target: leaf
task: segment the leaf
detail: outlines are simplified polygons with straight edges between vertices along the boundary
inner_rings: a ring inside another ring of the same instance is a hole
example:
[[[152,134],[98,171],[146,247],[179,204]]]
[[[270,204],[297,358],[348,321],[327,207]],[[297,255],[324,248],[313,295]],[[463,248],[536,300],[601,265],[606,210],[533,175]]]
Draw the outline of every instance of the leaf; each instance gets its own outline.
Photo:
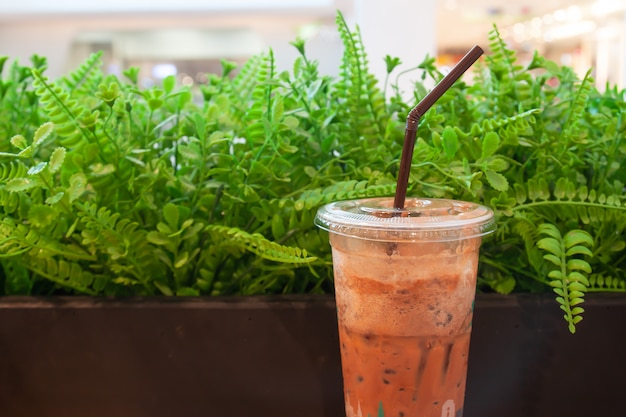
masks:
[[[194,162],[198,162],[202,161],[203,156],[202,155],[196,144],[190,144],[186,146],[179,146],[177,150],[178,150],[180,156],[185,160],[190,161],[186,163]]]
[[[275,242],[270,241],[263,236],[257,233],[251,234],[237,228],[215,225],[208,225],[205,230],[213,235],[213,239],[223,245],[231,245],[252,252],[265,259],[282,262],[297,264],[302,264],[315,261],[317,258],[312,256],[308,256],[306,251],[301,249],[282,245]]]
[[[31,278],[30,273],[27,268],[21,265],[17,262],[4,259],[2,264],[4,276],[4,289],[6,295],[30,295],[33,287],[33,282]]]
[[[556,266],[559,267],[561,266],[561,258],[552,254],[546,254],[542,257],[546,260],[550,262]],[[558,272],[559,276],[561,274],[559,270]]]
[[[592,247],[594,242],[592,236],[588,232],[581,230],[572,230],[567,233],[564,238],[564,243],[567,248],[573,247],[575,245],[586,245]]]
[[[45,203],[49,205],[53,205],[57,203],[62,199],[65,194],[65,193],[61,191],[49,197],[45,200]]]
[[[516,284],[516,280],[511,276],[503,276],[495,283],[494,290],[500,294],[510,294],[514,289]]]
[[[494,155],[497,151],[499,147],[500,143],[500,139],[497,133],[493,132],[489,132],[483,137],[482,148],[481,159],[485,159],[490,157]]]
[[[112,164],[94,163],[96,164],[93,164],[89,167],[92,172],[92,175],[97,176],[105,176],[110,174],[116,171],[116,167]]]
[[[537,191],[539,195],[539,198],[543,200],[548,200],[550,197],[550,193],[548,184],[544,176],[543,176],[538,179],[537,184],[538,188]]]
[[[10,192],[19,192],[28,190],[36,186],[40,185],[38,181],[34,179],[26,178],[15,178],[11,180],[6,184],[5,189]]]
[[[173,233],[172,229],[165,223],[161,222],[157,223],[157,229],[158,231],[167,235],[169,235]]]
[[[577,315],[582,314],[585,310],[581,307],[576,307],[572,309],[572,313],[573,315]]]
[[[182,267],[188,262],[189,258],[189,253],[186,251],[184,251],[178,255],[174,263],[174,268],[180,268]]]
[[[310,166],[305,166],[304,169],[305,174],[311,178],[314,178],[317,174],[318,172],[314,167]]]
[[[560,200],[564,198],[566,195],[568,181],[564,178],[559,178],[556,183],[555,187],[554,192],[553,191],[555,197]]]
[[[595,189],[591,189],[587,197],[588,201],[594,203],[597,197],[597,193]]]
[[[42,172],[47,166],[48,165],[47,162],[41,162],[31,167],[28,171],[28,175],[32,175],[33,176],[38,174]]]
[[[563,277],[559,270],[552,270],[554,271],[550,271],[550,273],[557,272],[559,273],[555,275],[555,279],[549,282],[549,285],[553,287],[554,288],[554,292],[562,296],[563,292],[562,288],[564,287],[564,284],[562,279]],[[560,291],[556,290],[560,289]]]
[[[161,232],[155,231],[151,231],[146,234],[146,238],[148,242],[158,245],[165,245],[171,242],[167,235]]]
[[[49,165],[49,171],[52,173],[56,173],[61,167],[65,158],[66,154],[66,149],[62,147],[57,147],[52,153],[50,157]]]
[[[555,256],[560,258],[563,253],[562,248],[560,243],[557,239],[550,237],[540,239],[537,243],[537,245],[539,248],[549,252]]]
[[[570,270],[581,270],[587,273],[591,273],[591,267],[588,262],[585,261],[581,259],[577,259],[573,258],[575,259],[569,259],[567,262],[567,269]]]
[[[295,117],[291,116],[287,116],[283,119],[282,123],[289,129],[292,130],[296,129],[299,125],[300,124],[299,120]]]
[[[579,245],[577,245],[567,249],[566,254],[567,257],[570,257],[574,255],[584,255],[592,257],[593,253],[590,249],[585,246]],[[621,248],[617,250],[620,250],[624,248]]]
[[[499,172],[505,171],[509,168],[509,164],[505,159],[496,156],[491,159],[487,164],[488,168],[494,171]]]
[[[526,188],[522,185],[518,183],[514,183],[513,185],[514,187],[516,200],[518,204],[523,204],[526,200],[527,199]]]
[[[285,229],[283,217],[280,214],[276,213],[272,218],[271,222],[271,226],[272,236],[277,240],[283,237],[285,233]]]
[[[553,279],[556,281],[551,281],[551,285],[557,287],[562,287],[561,280],[563,279],[563,275],[561,271],[559,269],[555,269],[553,270],[552,270],[548,273],[548,277]],[[546,255],[546,260],[548,256],[554,264],[554,260],[558,260],[559,262],[555,265],[559,266],[561,261],[557,258],[553,257],[553,255]]]
[[[585,287],[589,285],[589,282],[586,276],[579,272],[575,271],[572,271],[568,273],[567,278],[570,282],[570,286],[572,282],[576,282],[580,283],[585,286]],[[573,287],[570,287],[571,288],[573,289]]]
[[[68,190],[68,195],[70,204],[77,199],[80,198],[85,191],[87,184],[87,180],[85,176],[81,171],[72,175],[70,178]]]
[[[39,145],[53,132],[54,128],[54,124],[51,122],[46,122],[37,129],[34,135],[33,140],[33,147],[35,148]]]
[[[165,220],[172,230],[177,230],[179,222],[179,209],[175,204],[169,203],[163,207],[163,215]]]
[[[153,281],[154,284],[163,295],[168,296],[172,296],[175,294],[174,293],[167,285],[163,283],[158,281]]]
[[[577,316],[573,318],[576,319],[581,319],[579,320],[574,322],[570,322],[568,326],[569,331],[573,334],[575,334],[575,323],[578,323],[582,318],[581,316]],[[568,314],[563,317],[569,322],[568,318]]]
[[[610,249],[613,252],[619,252],[623,251],[626,247],[626,241],[622,240],[619,241],[615,242],[614,242]]]
[[[140,167],[145,167],[146,165],[143,161],[135,157],[130,156],[126,155],[124,158],[129,161],[139,166]]]
[[[35,227],[43,228],[53,223],[56,219],[58,215],[58,211],[49,206],[41,204],[37,204],[32,206],[28,214],[28,219],[31,224]]]
[[[442,143],[444,152],[448,160],[452,160],[458,150],[459,146],[458,136],[453,128],[448,125],[444,130],[442,136]]]
[[[558,228],[552,224],[546,223],[544,223],[539,225],[537,230],[539,234],[545,234],[554,238],[560,241],[561,239],[561,234]]]
[[[27,148],[28,144],[26,140],[23,135],[14,135],[10,140],[11,144],[21,150],[23,150]]]
[[[570,305],[574,306],[575,305],[580,304],[584,301],[583,296],[584,298],[585,293],[580,291],[571,290],[569,293],[570,299],[571,297],[570,304]]]
[[[163,79],[162,84],[163,89],[168,96],[173,90],[176,83],[176,77],[173,75],[168,75]]]
[[[508,181],[505,176],[492,170],[488,169],[485,172],[486,178],[490,185],[495,189],[499,191],[507,191],[509,187]]]
[[[586,287],[584,284],[577,281],[573,281],[575,282],[570,282],[568,285],[568,287],[572,290],[584,292],[588,289]]]
[[[190,287],[183,287],[176,290],[176,295],[179,296],[199,296],[200,294],[198,290]]]

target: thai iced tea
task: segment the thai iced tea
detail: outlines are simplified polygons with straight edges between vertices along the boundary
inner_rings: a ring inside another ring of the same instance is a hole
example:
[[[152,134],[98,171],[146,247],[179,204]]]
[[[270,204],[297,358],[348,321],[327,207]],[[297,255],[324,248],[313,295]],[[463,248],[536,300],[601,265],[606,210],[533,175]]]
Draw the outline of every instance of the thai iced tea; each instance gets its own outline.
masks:
[[[385,417],[457,417],[462,415],[478,257],[481,236],[493,229],[491,211],[475,204],[445,200],[410,199],[405,213],[395,213],[387,208],[391,202],[378,199],[337,203],[325,207],[318,212],[317,224],[329,230],[332,247],[345,399],[347,417],[376,417],[382,407]]]

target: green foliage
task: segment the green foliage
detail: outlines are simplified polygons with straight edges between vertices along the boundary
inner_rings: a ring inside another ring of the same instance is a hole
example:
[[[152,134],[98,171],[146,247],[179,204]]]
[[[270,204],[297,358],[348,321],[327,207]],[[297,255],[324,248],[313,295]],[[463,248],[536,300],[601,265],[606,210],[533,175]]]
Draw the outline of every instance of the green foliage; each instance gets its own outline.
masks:
[[[505,116],[527,114],[526,121],[513,129],[500,127],[493,130],[500,138],[495,155],[502,181],[494,182],[488,179],[473,197],[494,208],[498,217],[498,230],[495,237],[484,245],[482,254],[481,283],[491,289],[505,293],[513,291],[543,291],[552,286],[571,332],[581,319],[583,294],[593,291],[623,291],[626,210],[624,195],[624,149],[620,139],[625,129],[623,93],[610,88],[602,93],[596,90],[589,72],[579,79],[570,67],[560,67],[536,54],[526,66],[519,65],[514,53],[506,48],[495,28],[490,45],[494,53],[489,56],[477,76],[480,83],[470,87],[469,91],[480,91],[485,97],[484,103],[478,103],[472,115],[485,114],[498,120]],[[495,109],[502,114],[491,113]]]
[[[75,70],[55,81],[46,77],[46,59],[35,55],[28,66],[0,58],[0,263],[4,270],[1,294],[203,295],[332,292],[332,268],[327,234],[312,225],[315,212],[323,204],[336,200],[393,195],[407,114],[415,103],[407,102],[397,80],[411,70],[422,73],[412,88],[415,102],[427,94],[427,86],[443,77],[431,56],[416,68],[404,71],[398,58],[385,57],[388,75],[381,84],[369,71],[369,61],[358,28],[349,28],[340,13],[336,25],[345,49],[337,77],[321,75],[317,62],[308,58],[304,40],[292,42],[299,54],[289,71],[278,70],[271,50],[250,58],[241,68],[225,60],[221,74],[209,74],[207,83],[193,89],[178,85],[173,76],[150,88],[141,87],[138,68],[128,68],[122,77],[102,74],[100,53],[91,56]],[[420,120],[409,186],[409,194],[474,201],[493,207],[499,230],[483,242],[478,289],[502,293],[554,291],[572,332],[581,318],[584,294],[595,291],[626,291],[626,209],[624,190],[626,148],[621,140],[626,132],[624,93],[612,87],[598,92],[589,73],[579,78],[570,67],[557,65],[536,54],[529,63],[521,63],[494,28],[489,37],[489,53],[475,65],[474,81],[457,81]]]
[[[593,238],[585,231],[576,229],[570,230],[563,237],[557,226],[545,223],[538,226],[538,234],[547,236],[537,241],[537,247],[545,252],[543,258],[552,265],[548,273],[549,284],[557,295],[556,299],[565,313],[564,318],[569,324],[570,331],[574,333],[576,324],[581,321],[584,309],[578,305],[583,303],[583,298],[589,284],[588,275],[591,271],[591,265],[580,256],[592,256],[592,251],[588,248],[593,246]]]

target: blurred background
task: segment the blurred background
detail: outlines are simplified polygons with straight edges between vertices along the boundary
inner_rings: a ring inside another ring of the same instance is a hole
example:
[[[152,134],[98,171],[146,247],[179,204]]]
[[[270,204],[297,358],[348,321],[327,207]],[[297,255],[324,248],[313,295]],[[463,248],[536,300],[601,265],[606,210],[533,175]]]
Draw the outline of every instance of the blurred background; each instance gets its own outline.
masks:
[[[272,49],[280,69],[289,68],[298,53],[289,43],[299,37],[305,39],[308,58],[319,60],[321,72],[334,75],[338,72],[342,48],[335,22],[337,10],[341,11],[351,27],[359,25],[373,73],[381,80],[385,74],[383,58],[387,54],[401,58],[404,69],[420,64],[426,55],[435,56],[441,66],[453,65],[475,43],[488,50],[488,35],[494,24],[511,47],[517,50],[522,61],[530,58],[535,50],[558,63],[570,65],[581,75],[591,68],[601,90],[607,83],[623,88],[626,80],[626,0],[527,0],[520,2],[504,0],[147,0],[1,0],[0,5],[0,54],[25,63],[33,53],[48,57],[48,77],[55,78],[76,67],[92,52],[102,49],[107,72],[118,73],[130,66],[140,66],[141,83],[148,85],[174,73],[183,84],[203,83],[207,73],[221,72],[220,60],[224,58],[241,64],[253,54]]]

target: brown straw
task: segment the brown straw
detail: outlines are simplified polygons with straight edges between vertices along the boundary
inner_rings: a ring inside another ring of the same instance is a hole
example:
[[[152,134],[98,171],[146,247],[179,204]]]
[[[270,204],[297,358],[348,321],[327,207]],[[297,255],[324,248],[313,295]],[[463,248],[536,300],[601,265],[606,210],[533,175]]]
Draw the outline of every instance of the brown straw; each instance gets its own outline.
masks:
[[[410,111],[407,117],[405,136],[401,158],[394,203],[394,208],[399,209],[403,209],[404,207],[413,152],[415,143],[419,120],[423,115],[455,82],[483,53],[482,49],[477,45],[472,48],[432,90]]]

